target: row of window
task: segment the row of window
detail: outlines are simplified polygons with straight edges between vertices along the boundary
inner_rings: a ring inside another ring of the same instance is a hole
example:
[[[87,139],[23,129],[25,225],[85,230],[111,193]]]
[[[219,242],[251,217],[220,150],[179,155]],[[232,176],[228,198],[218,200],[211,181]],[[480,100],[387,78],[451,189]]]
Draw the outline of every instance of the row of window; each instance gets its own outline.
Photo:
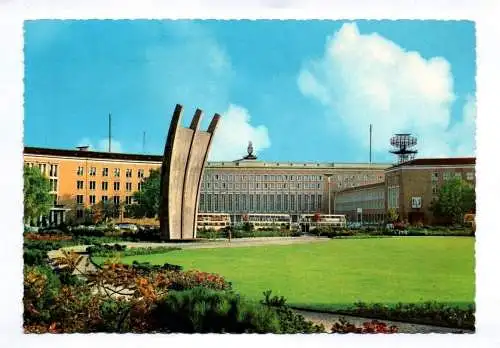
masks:
[[[241,174],[205,174],[204,179],[206,181],[230,181],[228,182],[236,181],[240,182],[245,181],[310,181],[323,181],[323,175],[277,175]],[[377,179],[379,180],[383,180],[383,175],[367,174],[361,175],[332,175],[330,180],[339,181],[344,181],[344,182],[356,180],[373,181]]]
[[[84,195],[76,195],[76,203],[82,205],[80,204],[84,204]],[[134,201],[133,196],[126,196],[125,199],[125,204],[130,204],[134,203]],[[94,205],[92,204],[96,204],[96,195],[89,195],[89,204]],[[113,203],[117,205],[120,204],[120,196],[113,196]],[[109,200],[107,195],[105,195],[101,196],[101,202],[106,202]]]
[[[218,183],[202,182],[202,188],[207,190],[212,189],[250,189],[312,189],[316,189],[323,190],[323,183],[296,183],[291,184],[285,183],[236,183]]]
[[[200,196],[200,203],[199,208],[200,212],[284,212],[291,211],[314,212],[322,209],[322,195],[310,194],[287,195],[275,194],[202,194]]]
[[[77,190],[81,190],[84,189],[84,181],[79,179],[76,183]],[[108,182],[106,181],[102,181],[101,184],[101,188],[104,192],[108,190]],[[96,188],[96,181],[89,181],[89,190],[95,190]],[[113,187],[114,191],[119,191],[120,189],[120,182],[116,181],[117,182],[113,182]],[[126,182],[125,185],[126,191],[132,191],[132,183],[130,182]],[[137,184],[137,189],[139,192],[142,188],[143,183],[141,182]]]
[[[445,171],[444,173],[443,171],[443,180],[449,180],[455,177],[459,178],[463,178],[462,173],[460,172],[449,171]],[[471,181],[473,181],[475,176],[474,172],[466,172],[466,180]],[[431,181],[435,182],[438,181],[439,177],[439,172],[433,172],[431,176]]]
[[[58,175],[58,165],[56,164],[37,163],[39,164],[37,164],[42,174],[47,175],[50,177],[57,177]],[[25,164],[29,167],[34,167],[35,163],[28,162]]]
[[[369,209],[384,209],[384,200],[376,199],[372,200],[365,200],[354,202],[336,202],[336,210],[343,211],[352,211],[358,209],[356,208]]]
[[[96,167],[90,167],[88,172],[89,176],[96,176],[97,171]],[[80,165],[77,169],[77,175],[79,176],[83,176],[84,174],[84,167]],[[113,172],[113,176],[116,177],[120,177],[121,172],[120,168],[114,168]],[[109,168],[102,168],[102,176],[105,177],[109,176]],[[137,172],[137,177],[139,178],[143,178],[144,176],[144,169],[138,169]],[[126,169],[125,172],[125,177],[130,178],[132,177],[132,169]]]

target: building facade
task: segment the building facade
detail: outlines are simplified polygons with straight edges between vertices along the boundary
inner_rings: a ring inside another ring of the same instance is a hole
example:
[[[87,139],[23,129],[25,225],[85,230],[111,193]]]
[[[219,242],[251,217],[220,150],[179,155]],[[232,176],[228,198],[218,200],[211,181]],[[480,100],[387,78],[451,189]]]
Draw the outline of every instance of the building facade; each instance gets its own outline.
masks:
[[[385,173],[386,205],[386,211],[392,209],[396,211],[401,221],[407,221],[410,223],[420,222],[426,224],[433,224],[438,222],[433,215],[430,209],[432,201],[438,198],[439,189],[443,183],[452,178],[459,177],[475,186],[476,181],[475,176],[475,158],[431,158],[429,159],[416,159],[387,169]]]
[[[386,218],[385,196],[386,192],[385,182],[381,182],[379,183],[371,184],[347,189],[337,192],[335,199],[335,209],[337,213],[346,215],[347,221],[365,223],[383,223]]]
[[[199,212],[222,212],[229,213],[235,221],[240,221],[243,215],[249,213],[288,213],[295,221],[301,214],[314,213],[335,213],[335,192],[358,186],[384,182],[384,172],[390,165],[382,164],[267,162],[257,160],[256,156],[250,154],[241,160],[225,162],[208,162],[203,173],[199,203]],[[58,223],[65,219],[74,219],[78,221],[84,218],[85,209],[102,201],[110,200],[117,204],[131,204],[133,192],[140,190],[143,179],[147,177],[151,169],[160,169],[162,161],[162,156],[97,152],[85,150],[67,150],[24,147],[24,161],[27,165],[38,166],[51,181],[55,204],[48,221]]]
[[[155,169],[161,166],[161,156],[135,155],[87,151],[84,147],[79,150],[68,150],[25,147],[24,152],[24,165],[39,167],[43,174],[48,175],[52,188],[51,193],[54,197],[54,205],[48,218],[48,222],[58,224],[64,221],[81,221],[84,217],[85,209],[102,201],[111,201],[117,205],[132,203],[132,194],[140,189],[143,178],[148,177],[150,169]]]
[[[384,170],[389,166],[382,164],[349,164],[325,163],[271,162],[263,162],[255,160],[241,160],[232,162],[209,162],[205,169],[200,198],[200,212],[225,212],[231,214],[233,221],[239,222],[245,213],[283,213],[291,215],[292,221],[296,221],[301,214],[322,213],[335,213],[335,193],[345,187],[351,187],[384,181]]]

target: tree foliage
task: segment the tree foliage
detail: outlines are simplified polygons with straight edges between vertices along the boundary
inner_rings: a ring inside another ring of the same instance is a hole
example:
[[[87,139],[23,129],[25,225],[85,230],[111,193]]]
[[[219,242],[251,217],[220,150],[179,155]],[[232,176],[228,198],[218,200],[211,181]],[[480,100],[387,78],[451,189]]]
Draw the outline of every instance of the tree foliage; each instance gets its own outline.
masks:
[[[24,216],[25,222],[29,223],[34,220],[49,213],[53,202],[53,198],[50,193],[50,188],[51,190],[49,179],[43,175],[37,167],[24,166]]]
[[[132,204],[125,207],[128,215],[135,218],[155,218],[159,213],[161,195],[160,190],[160,180],[161,178],[160,169],[152,169],[148,178],[143,179],[141,190],[134,192],[133,196],[136,202],[135,204]]]
[[[473,186],[460,178],[453,178],[453,179],[446,181],[440,189],[438,194],[438,198],[432,203],[431,208],[433,212],[436,216],[451,221],[449,222],[460,224],[463,220],[463,216],[467,213],[475,213],[475,190]]]

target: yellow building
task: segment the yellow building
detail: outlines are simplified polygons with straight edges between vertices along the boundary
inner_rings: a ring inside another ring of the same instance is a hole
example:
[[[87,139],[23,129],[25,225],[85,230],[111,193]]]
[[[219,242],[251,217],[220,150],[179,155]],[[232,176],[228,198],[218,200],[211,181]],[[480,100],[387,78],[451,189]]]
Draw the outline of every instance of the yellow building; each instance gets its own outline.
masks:
[[[207,162],[201,187],[199,212],[225,212],[231,214],[235,222],[240,220],[242,215],[251,212],[288,213],[294,220],[301,214],[318,212],[327,213],[335,211],[334,192],[356,186],[384,182],[384,170],[391,166],[387,164],[290,162],[263,162],[254,157],[240,160],[224,162]],[[78,221],[84,218],[85,209],[102,201],[112,201],[118,204],[132,204],[132,194],[140,189],[142,180],[149,175],[149,171],[161,167],[162,156],[100,152],[89,151],[84,147],[75,150],[71,150],[24,147],[24,163],[30,166],[37,166],[50,180],[55,203],[48,219],[50,223],[58,224],[67,219]]]

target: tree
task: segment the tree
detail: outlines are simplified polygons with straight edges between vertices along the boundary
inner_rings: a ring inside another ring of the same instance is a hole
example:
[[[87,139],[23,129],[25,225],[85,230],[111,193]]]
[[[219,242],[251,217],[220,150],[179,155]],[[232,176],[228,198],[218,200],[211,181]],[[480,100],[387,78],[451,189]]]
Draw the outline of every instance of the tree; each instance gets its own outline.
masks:
[[[439,191],[437,200],[433,201],[431,205],[431,209],[436,216],[447,220],[450,222],[458,224],[462,222],[464,214],[469,213],[475,213],[475,190],[472,185],[460,178],[453,178],[442,185]]]
[[[142,181],[142,187],[140,191],[134,192],[133,197],[137,203],[130,205],[126,207],[127,214],[135,218],[153,218],[158,216],[161,196],[160,189],[160,169],[152,169],[149,176]]]
[[[93,206],[92,205],[91,211],[91,215],[94,223],[98,223],[102,221],[106,222],[113,218],[119,217],[121,207],[113,202],[114,201],[101,201]]]
[[[50,212],[54,199],[50,193],[51,189],[49,179],[43,175],[38,167],[33,167],[25,166],[23,175],[24,177],[24,221],[28,224],[42,216],[46,216]]]
[[[392,208],[388,210],[388,212],[387,217],[389,222],[394,222],[398,221],[399,217],[399,216],[397,212],[394,208]]]

